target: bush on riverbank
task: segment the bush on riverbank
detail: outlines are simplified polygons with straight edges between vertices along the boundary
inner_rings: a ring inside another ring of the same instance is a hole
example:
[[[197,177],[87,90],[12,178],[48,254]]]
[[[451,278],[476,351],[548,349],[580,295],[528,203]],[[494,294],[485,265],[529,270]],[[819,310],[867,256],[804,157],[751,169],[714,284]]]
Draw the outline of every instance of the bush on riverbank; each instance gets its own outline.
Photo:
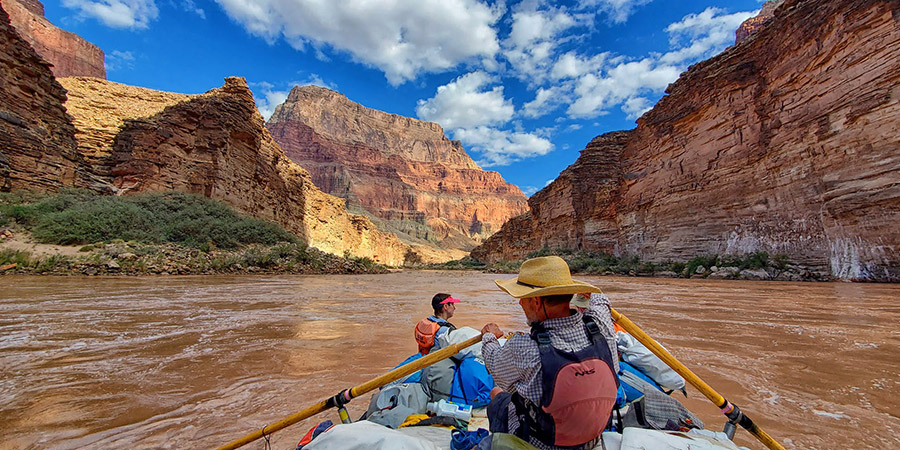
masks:
[[[174,192],[121,197],[100,196],[86,191],[68,190],[57,194],[47,195],[22,192],[0,194],[0,227],[0,243],[17,235],[31,237],[24,241],[58,245],[82,245],[75,256],[60,255],[40,256],[20,249],[0,248],[0,273],[57,274],[205,274],[228,273],[384,273],[386,269],[369,258],[341,257],[326,253],[300,242],[297,237],[273,223],[244,216],[222,203],[194,195]]]
[[[572,272],[591,275],[655,276],[660,277],[683,278],[738,279],[799,281],[804,280],[822,280],[822,276],[792,265],[786,255],[779,254],[772,256],[765,252],[757,252],[744,255],[709,255],[699,256],[686,261],[669,261],[659,262],[643,261],[633,255],[618,257],[607,253],[545,248],[528,254],[527,258],[555,255],[566,260]],[[494,273],[516,273],[523,261],[503,261],[489,266],[470,258],[427,266],[433,269],[479,269]]]
[[[57,194],[41,196],[29,193],[0,194],[0,226],[14,222],[31,232],[36,242],[61,245],[86,244],[120,239],[148,244],[169,243],[207,250],[211,248],[234,249],[247,244],[273,245],[279,242],[298,243],[299,239],[276,224],[242,215],[225,204],[201,196],[176,192],[122,196],[101,196],[87,191],[67,190]]]

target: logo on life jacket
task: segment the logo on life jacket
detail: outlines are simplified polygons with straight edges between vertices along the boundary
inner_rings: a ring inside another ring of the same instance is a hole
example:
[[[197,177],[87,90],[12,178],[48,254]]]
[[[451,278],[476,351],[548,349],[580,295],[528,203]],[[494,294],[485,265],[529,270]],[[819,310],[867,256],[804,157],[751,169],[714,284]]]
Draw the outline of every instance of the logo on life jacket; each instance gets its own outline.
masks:
[[[583,376],[593,374],[595,373],[595,369],[592,368],[592,369],[581,371],[577,371],[577,370],[574,372],[574,376]]]

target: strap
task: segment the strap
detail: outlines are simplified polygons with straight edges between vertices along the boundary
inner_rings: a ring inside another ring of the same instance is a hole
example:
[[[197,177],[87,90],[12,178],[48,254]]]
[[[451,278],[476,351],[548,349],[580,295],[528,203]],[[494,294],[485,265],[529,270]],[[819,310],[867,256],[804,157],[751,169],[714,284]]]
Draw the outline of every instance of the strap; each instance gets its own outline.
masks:
[[[592,343],[596,343],[597,338],[602,338],[602,332],[599,326],[596,321],[592,318],[584,314],[583,319],[584,324],[588,337]]]

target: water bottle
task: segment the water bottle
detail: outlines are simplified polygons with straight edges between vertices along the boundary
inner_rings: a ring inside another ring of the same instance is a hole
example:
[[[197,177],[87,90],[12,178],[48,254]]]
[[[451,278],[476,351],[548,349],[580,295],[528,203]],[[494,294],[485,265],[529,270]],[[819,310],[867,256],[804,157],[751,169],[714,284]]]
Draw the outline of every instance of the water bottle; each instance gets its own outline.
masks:
[[[427,411],[439,416],[443,416],[455,418],[466,422],[470,421],[472,413],[472,406],[467,404],[456,404],[442,399],[437,402],[428,402],[426,406]]]

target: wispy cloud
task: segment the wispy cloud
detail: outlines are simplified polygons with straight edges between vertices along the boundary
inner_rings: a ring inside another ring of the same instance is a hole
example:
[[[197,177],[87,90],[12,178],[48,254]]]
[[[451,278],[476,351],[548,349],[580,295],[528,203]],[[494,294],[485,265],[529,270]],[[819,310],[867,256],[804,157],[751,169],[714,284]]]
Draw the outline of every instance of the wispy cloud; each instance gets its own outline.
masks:
[[[477,163],[483,167],[503,166],[522,159],[543,155],[553,150],[554,146],[549,140],[534,133],[529,133],[518,131],[512,131],[489,127],[475,127],[473,128],[462,128],[453,130],[453,137],[460,140],[469,145],[470,149],[480,156]]]
[[[135,58],[130,51],[122,51],[114,50],[105,54],[105,66],[108,71],[113,72],[125,69],[133,69]]]
[[[159,13],[157,6],[153,0],[104,0],[100,1],[80,0],[61,0],[64,7],[77,10],[79,18],[95,18],[107,26],[114,28],[146,29],[151,21],[155,20]]]

